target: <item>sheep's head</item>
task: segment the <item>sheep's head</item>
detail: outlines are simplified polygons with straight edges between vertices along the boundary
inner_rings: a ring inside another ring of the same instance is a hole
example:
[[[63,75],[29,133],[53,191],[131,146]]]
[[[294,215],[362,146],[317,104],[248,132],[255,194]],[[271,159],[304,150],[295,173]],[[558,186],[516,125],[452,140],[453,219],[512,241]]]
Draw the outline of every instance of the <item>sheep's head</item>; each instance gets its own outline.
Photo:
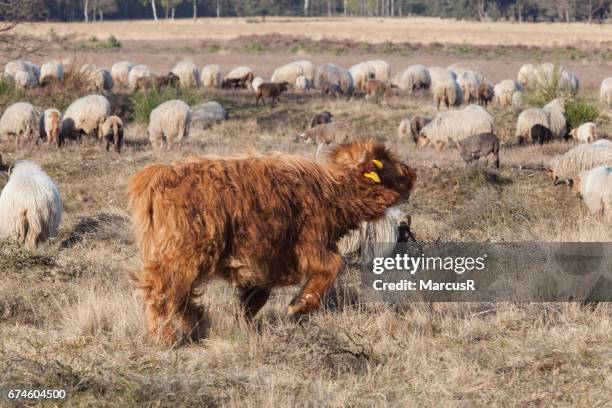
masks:
[[[289,89],[290,85],[287,81],[284,81],[279,84],[279,88],[281,92],[285,92]]]
[[[357,172],[364,180],[375,185],[381,185],[399,194],[401,198],[408,199],[416,181],[416,175],[415,171],[385,148],[384,144],[370,140],[359,140],[354,142],[341,145],[330,152],[329,159],[332,163],[342,166],[348,167]]]
[[[295,139],[296,142],[309,143],[315,140],[311,137],[311,132],[307,130],[307,131],[304,132],[297,135]]]

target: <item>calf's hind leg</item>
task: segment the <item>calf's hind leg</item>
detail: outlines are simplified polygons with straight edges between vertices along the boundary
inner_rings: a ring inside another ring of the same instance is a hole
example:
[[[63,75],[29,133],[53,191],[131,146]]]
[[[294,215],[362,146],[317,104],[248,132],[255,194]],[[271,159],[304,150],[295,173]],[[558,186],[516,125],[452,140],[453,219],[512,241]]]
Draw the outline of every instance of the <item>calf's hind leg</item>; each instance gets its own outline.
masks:
[[[299,269],[306,271],[307,280],[300,293],[291,302],[288,308],[288,314],[292,316],[311,312],[319,307],[327,291],[335,281],[343,262],[341,256],[334,252],[322,253],[316,258],[305,256],[301,258],[305,260]]]

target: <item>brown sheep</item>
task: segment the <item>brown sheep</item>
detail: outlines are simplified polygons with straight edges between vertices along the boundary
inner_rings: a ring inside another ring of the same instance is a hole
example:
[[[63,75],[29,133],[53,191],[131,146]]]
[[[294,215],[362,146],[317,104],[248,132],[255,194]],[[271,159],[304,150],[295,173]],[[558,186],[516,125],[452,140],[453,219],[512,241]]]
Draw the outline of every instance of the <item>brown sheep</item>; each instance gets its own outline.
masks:
[[[201,337],[207,321],[203,308],[194,301],[205,285],[219,277],[239,288],[239,299],[245,316],[251,320],[265,304],[274,288],[303,283],[302,289],[289,304],[288,315],[297,316],[316,310],[344,264],[337,246],[338,240],[361,223],[381,219],[389,208],[407,202],[416,181],[416,173],[381,144],[368,140],[340,146],[330,154],[330,163],[318,163],[303,157],[280,154],[243,156],[226,158],[200,157],[173,164],[152,164],[137,172],[131,179],[128,194],[136,238],[143,264],[142,268],[134,277],[146,303],[146,314],[150,334],[169,345]]]
[[[139,77],[136,81],[133,90],[136,92],[141,91],[145,91],[151,89],[153,86],[153,79],[150,77]]]
[[[180,87],[180,78],[174,73],[171,72],[166,75],[162,76],[154,76],[155,85],[158,90],[163,88],[170,87],[177,89]]]
[[[280,96],[282,92],[287,92],[290,83],[284,81],[280,83],[267,82],[260,84],[257,90],[256,97],[256,106],[258,106],[259,101],[261,99],[265,107],[265,98],[267,97],[272,99],[272,106],[274,106],[277,98],[280,102]]]
[[[311,127],[312,128],[320,124],[331,123],[333,120],[333,116],[330,112],[326,111],[323,112],[315,114],[311,122],[310,128]]]
[[[492,101],[494,96],[493,87],[489,84],[485,82],[479,83],[478,92],[478,105],[482,106],[487,107],[490,102]]]
[[[109,116],[101,126],[100,134],[106,141],[106,150],[109,151],[111,144],[117,153],[121,153],[121,148],[123,144],[124,134],[123,136],[124,128],[123,123],[121,119],[117,116]]]
[[[500,166],[499,159],[499,139],[492,133],[480,133],[467,138],[460,142],[460,157],[468,164],[475,160],[476,162],[482,157],[486,157],[492,153],[495,159],[494,165],[498,170]]]
[[[367,96],[381,96],[387,98],[393,96],[393,92],[391,87],[383,82],[379,80],[373,79],[369,79],[364,86],[364,91]]]
[[[330,123],[320,124],[307,130],[298,136],[298,140],[307,143],[314,142],[317,146],[315,156],[319,157],[324,146],[343,144],[355,140],[351,129],[347,124],[339,122],[332,122]]]

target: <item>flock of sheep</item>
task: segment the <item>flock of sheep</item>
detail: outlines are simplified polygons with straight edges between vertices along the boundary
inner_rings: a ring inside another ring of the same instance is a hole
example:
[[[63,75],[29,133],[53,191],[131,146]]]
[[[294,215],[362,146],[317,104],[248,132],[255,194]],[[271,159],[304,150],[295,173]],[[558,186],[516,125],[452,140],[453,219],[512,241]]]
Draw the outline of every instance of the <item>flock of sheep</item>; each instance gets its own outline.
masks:
[[[191,61],[181,61],[166,75],[156,76],[149,67],[124,61],[115,63],[110,70],[87,64],[78,69],[90,79],[91,90],[99,92],[78,98],[62,113],[55,108],[42,109],[20,101],[8,107],[0,117],[0,139],[13,139],[17,144],[40,140],[60,146],[67,140],[80,140],[84,134],[104,142],[107,150],[122,151],[124,124],[120,117],[111,115],[111,106],[105,94],[119,88],[133,92],[159,87],[251,88],[258,99],[267,97],[276,98],[290,87],[302,92],[315,89],[324,94],[349,97],[361,94],[367,96],[409,95],[420,90],[430,90],[435,107],[447,106],[433,118],[421,114],[402,120],[398,127],[398,138],[410,135],[417,145],[458,146],[463,159],[468,163],[492,153],[499,168],[499,141],[495,134],[494,117],[486,110],[489,103],[522,110],[522,91],[535,84],[549,82],[558,75],[559,92],[573,97],[580,89],[577,75],[564,67],[546,63],[537,65],[524,64],[515,79],[505,79],[495,85],[490,84],[483,73],[458,63],[445,68],[413,65],[392,76],[390,64],[381,60],[358,63],[347,70],[329,62],[317,67],[309,61],[295,61],[277,68],[268,82],[247,67],[239,67],[223,75],[219,65],[206,65],[201,70]],[[56,233],[61,215],[61,204],[57,188],[37,165],[27,162],[14,166],[7,185],[0,196],[0,237],[15,236],[31,248]],[[612,142],[598,139],[596,124],[588,122],[573,130],[569,135],[582,143],[552,161],[549,174],[556,184],[566,183],[581,194],[589,210],[612,220]],[[543,143],[568,136],[564,98],[556,98],[542,108],[528,108],[519,114],[516,126],[517,141],[524,143]],[[189,135],[194,110],[181,99],[163,102],[151,112],[148,130],[151,146],[159,148],[166,144],[169,148]],[[61,63],[48,62],[39,67],[30,61],[9,61],[0,77],[25,88],[64,82],[64,69]],[[299,140],[317,143],[317,157],[323,147],[349,142],[355,139],[349,125],[334,121],[331,112],[322,112],[313,119],[311,128],[299,136]],[[612,77],[601,82],[600,103],[612,107]],[[380,223],[397,225],[398,217],[394,215]]]

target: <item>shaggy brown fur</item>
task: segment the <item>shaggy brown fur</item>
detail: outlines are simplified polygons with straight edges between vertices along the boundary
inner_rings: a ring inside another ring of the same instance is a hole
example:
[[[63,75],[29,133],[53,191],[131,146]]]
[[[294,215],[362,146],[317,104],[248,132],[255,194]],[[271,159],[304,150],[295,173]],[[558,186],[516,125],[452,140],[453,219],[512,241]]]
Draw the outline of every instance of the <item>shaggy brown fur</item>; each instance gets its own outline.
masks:
[[[494,96],[493,87],[489,84],[485,82],[479,83],[478,92],[478,105],[482,106],[487,107],[490,102],[492,101]]]
[[[258,87],[256,95],[256,107],[261,99],[265,107],[265,98],[267,97],[272,99],[272,106],[274,106],[277,98],[280,102],[280,95],[288,90],[289,83],[284,81],[283,82],[277,83],[271,82],[263,83]]]
[[[369,96],[381,96],[387,98],[393,96],[393,92],[390,86],[381,81],[374,79],[370,79],[365,83],[364,88],[365,94]]]
[[[152,88],[153,84],[153,82],[152,78],[148,77],[141,77],[136,80],[133,91],[144,91]]]
[[[416,144],[420,133],[423,128],[430,122],[431,122],[431,118],[427,116],[416,114],[411,121],[411,135],[414,143]]]
[[[155,77],[155,85],[158,90],[169,86],[173,88],[179,88],[180,84],[180,78],[176,75],[171,72],[166,75]]]
[[[217,276],[240,288],[240,301],[247,317],[253,317],[266,302],[273,288],[303,283],[302,289],[289,305],[288,314],[297,315],[315,310],[343,266],[336,244],[340,237],[363,222],[382,218],[386,209],[408,199],[416,179],[414,171],[379,144],[368,140],[340,146],[332,152],[328,164],[317,163],[303,157],[278,154],[226,158],[202,157],[170,165],[158,164],[149,165],[133,175],[128,192],[137,241],[144,267],[135,277],[146,301],[146,311],[150,333],[168,344],[199,336],[204,320],[203,310],[193,302],[199,287]]]

